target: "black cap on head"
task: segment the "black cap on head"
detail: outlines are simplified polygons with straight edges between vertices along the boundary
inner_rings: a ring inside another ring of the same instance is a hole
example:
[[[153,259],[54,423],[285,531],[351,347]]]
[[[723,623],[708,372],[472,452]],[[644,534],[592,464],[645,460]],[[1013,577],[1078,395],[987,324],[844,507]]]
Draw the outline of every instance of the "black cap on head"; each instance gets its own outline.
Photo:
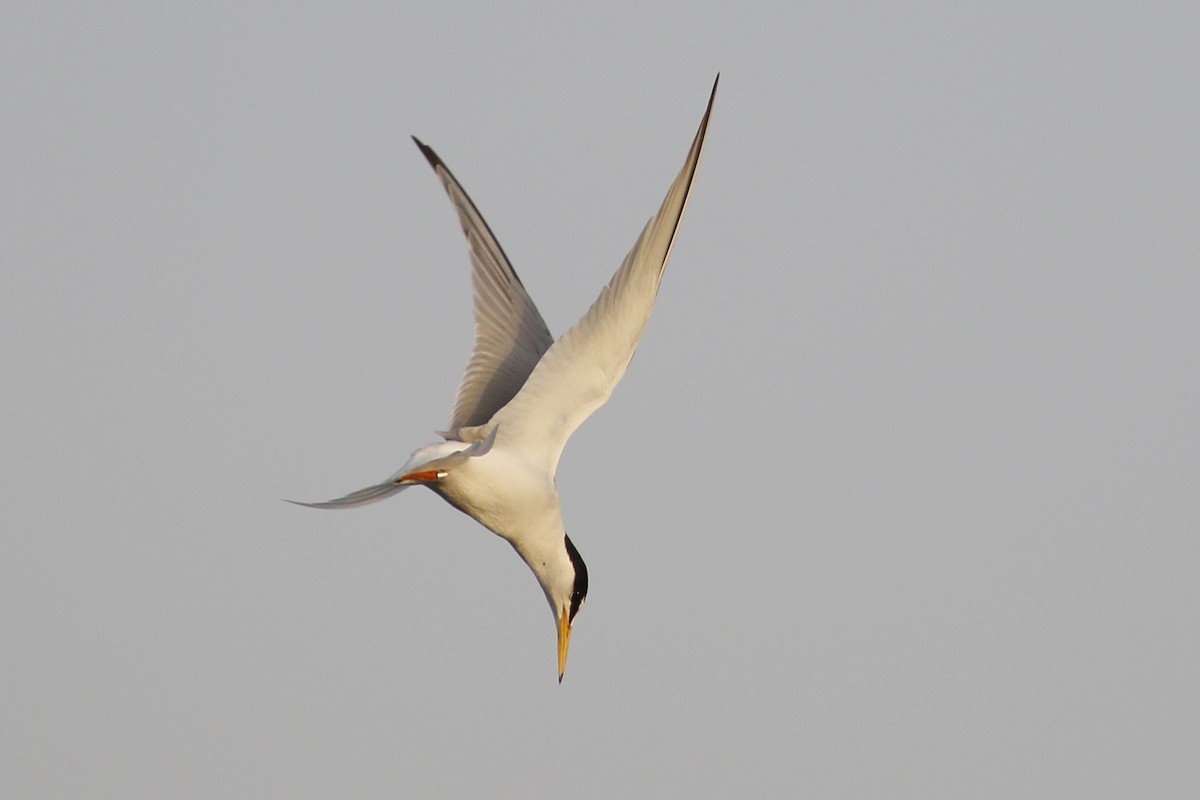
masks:
[[[584,561],[568,536],[564,534],[564,544],[575,571],[575,578],[571,598],[571,605],[569,613],[569,622],[573,620],[588,593],[588,573]]]

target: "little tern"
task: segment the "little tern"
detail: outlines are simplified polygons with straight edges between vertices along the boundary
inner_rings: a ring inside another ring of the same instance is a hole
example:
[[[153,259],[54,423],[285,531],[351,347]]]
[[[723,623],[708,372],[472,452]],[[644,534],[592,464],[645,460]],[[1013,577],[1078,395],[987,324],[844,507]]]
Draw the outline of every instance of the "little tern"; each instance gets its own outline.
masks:
[[[588,572],[583,560],[565,530],[555,479],[560,454],[575,429],[608,399],[625,372],[648,321],[689,196],[700,157],[720,76],[716,78],[702,119],[684,163],[656,214],[648,221],[630,252],[583,318],[555,341],[492,231],[456,178],[431,148],[412,137],[449,195],[468,243],[472,271],[475,329],[473,350],[457,392],[448,429],[438,433],[444,440],[415,450],[404,465],[384,481],[331,501],[296,504],[320,509],[344,509],[376,502],[417,484],[425,486],[511,544],[536,577],[552,610],[557,629],[558,678],[562,682],[574,619],[588,594]]]

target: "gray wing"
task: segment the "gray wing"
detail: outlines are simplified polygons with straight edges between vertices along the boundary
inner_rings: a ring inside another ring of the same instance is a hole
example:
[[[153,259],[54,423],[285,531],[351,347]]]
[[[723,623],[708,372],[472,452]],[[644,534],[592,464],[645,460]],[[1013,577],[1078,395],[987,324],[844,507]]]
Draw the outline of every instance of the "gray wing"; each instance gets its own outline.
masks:
[[[553,340],[539,312],[527,293],[498,241],[466,192],[434,151],[413,136],[415,142],[440,179],[455,209],[467,240],[473,269],[475,336],[473,350],[457,392],[447,435],[458,439],[460,428],[478,426],[487,422],[517,394]]]
[[[322,509],[340,509],[357,507],[377,502],[408,488],[408,484],[396,484],[390,480],[351,493],[343,497],[334,500],[319,502],[306,502],[290,500],[284,501],[301,506]]]
[[[489,435],[462,449],[453,449],[458,445],[448,442],[443,442],[421,448],[412,454],[406,463],[384,482],[361,489],[334,500],[318,502],[285,501],[302,506],[321,509],[340,509],[357,507],[373,503],[391,496],[414,484],[428,481],[427,472],[435,471],[443,475],[457,467],[470,458],[486,455],[494,444],[498,429],[494,425]]]
[[[501,440],[517,447],[528,456],[541,461],[553,476],[562,450],[571,433],[591,414],[606,402],[627,368],[649,318],[689,195],[704,144],[717,86],[715,81],[708,104],[684,163],[656,214],[650,219],[625,260],[583,318],[567,331],[546,353],[515,398],[493,417]]]

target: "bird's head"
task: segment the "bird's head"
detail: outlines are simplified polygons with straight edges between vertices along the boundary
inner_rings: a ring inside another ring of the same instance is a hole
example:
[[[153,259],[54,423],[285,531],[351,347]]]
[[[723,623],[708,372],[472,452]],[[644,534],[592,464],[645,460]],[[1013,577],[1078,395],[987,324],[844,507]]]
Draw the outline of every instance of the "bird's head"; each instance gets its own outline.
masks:
[[[559,679],[561,684],[566,664],[573,621],[587,596],[588,588],[588,573],[584,561],[568,536],[564,533],[562,547],[555,557],[533,568],[554,615],[557,631]]]

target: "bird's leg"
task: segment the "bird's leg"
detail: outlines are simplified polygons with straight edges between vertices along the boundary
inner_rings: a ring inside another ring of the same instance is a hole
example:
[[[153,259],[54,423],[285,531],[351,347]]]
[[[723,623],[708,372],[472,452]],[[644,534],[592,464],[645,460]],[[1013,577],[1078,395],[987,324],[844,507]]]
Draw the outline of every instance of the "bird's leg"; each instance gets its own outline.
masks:
[[[446,476],[447,472],[440,470],[427,470],[408,473],[395,481],[398,484],[402,484],[426,482],[434,482]]]

